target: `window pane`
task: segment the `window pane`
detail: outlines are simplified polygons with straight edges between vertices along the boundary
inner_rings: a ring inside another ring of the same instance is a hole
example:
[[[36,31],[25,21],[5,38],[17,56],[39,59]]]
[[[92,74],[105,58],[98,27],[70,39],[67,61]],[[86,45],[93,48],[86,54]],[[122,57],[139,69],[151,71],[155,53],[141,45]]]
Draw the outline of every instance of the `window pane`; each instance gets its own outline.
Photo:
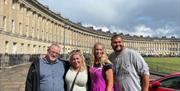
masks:
[[[172,78],[171,78],[161,81],[161,87],[169,88],[174,89],[176,89],[180,90],[180,77],[174,77]]]

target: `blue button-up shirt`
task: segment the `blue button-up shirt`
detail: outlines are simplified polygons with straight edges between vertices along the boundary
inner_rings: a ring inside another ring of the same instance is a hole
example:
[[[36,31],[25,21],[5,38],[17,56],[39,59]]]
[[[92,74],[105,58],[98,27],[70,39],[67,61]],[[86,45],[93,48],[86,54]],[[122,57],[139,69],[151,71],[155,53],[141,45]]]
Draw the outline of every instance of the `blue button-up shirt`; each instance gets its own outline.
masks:
[[[56,62],[52,64],[48,62],[46,58],[42,58],[41,60],[40,58],[40,91],[64,91],[64,81],[63,76],[65,72],[63,63],[61,62],[63,61],[57,60],[56,61]]]

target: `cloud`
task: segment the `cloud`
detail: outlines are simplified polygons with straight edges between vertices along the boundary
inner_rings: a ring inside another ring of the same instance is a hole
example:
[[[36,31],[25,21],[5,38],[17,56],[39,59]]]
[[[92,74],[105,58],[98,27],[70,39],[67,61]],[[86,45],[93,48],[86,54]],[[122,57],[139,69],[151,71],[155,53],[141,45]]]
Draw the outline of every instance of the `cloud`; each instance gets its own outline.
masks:
[[[88,27],[94,27],[92,28],[96,30],[100,29],[105,32],[109,31],[109,28],[105,26],[97,26],[90,24],[83,24],[83,26]]]
[[[151,28],[147,27],[144,25],[139,25],[134,27],[135,30],[136,31],[131,34],[135,35],[139,35],[148,36],[152,36],[153,34],[153,30]]]
[[[140,35],[154,37],[160,37],[165,36],[169,38],[173,36],[180,37],[180,33],[176,30],[170,26],[165,26],[154,29],[153,29],[149,27],[147,27],[147,26],[142,24],[142,25],[135,26],[134,28],[134,32],[129,32],[130,34],[135,35]]]
[[[124,35],[129,34],[132,36],[135,35],[139,36],[141,35],[145,37],[149,36],[152,37],[157,37],[162,38],[160,37],[167,36],[165,37],[169,38],[173,36],[177,36],[175,37],[180,38],[180,32],[174,28],[170,26],[165,26],[157,28],[154,29],[145,25],[141,24],[134,27],[133,26],[133,31],[129,31],[125,29],[120,28],[115,26],[111,26],[110,28],[103,26],[105,27],[98,27],[94,25],[90,24],[85,24],[87,25],[83,25],[87,27],[92,26],[95,28],[93,29],[102,29],[104,32],[104,30],[106,31],[111,30],[111,32],[123,33]]]
[[[150,35],[155,36],[157,37],[163,35],[161,34],[168,36],[175,36],[180,38],[180,33],[179,35],[180,27],[180,0],[69,0],[54,0],[53,2],[50,0],[38,0],[41,2],[46,5],[48,4],[49,6],[53,11],[60,12],[63,17],[68,18],[72,21],[75,22],[80,22],[84,25],[90,24],[91,25],[98,28],[102,27],[106,30],[110,30],[112,32],[121,32],[125,34],[128,33],[131,35],[145,35],[143,36]]]

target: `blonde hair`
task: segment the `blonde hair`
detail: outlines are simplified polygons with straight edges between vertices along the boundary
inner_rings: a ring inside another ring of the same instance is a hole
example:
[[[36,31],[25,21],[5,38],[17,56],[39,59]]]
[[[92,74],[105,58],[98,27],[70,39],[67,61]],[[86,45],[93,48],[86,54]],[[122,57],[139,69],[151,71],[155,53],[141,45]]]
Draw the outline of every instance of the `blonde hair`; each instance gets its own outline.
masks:
[[[94,46],[92,50],[91,59],[90,58],[91,61],[90,66],[93,66],[94,65],[95,57],[95,50],[98,45],[102,46],[102,47],[103,51],[102,49],[103,53],[99,61],[100,61],[100,64],[105,65],[107,63],[112,64],[109,60],[107,55],[104,50],[105,48],[104,44],[99,42],[98,42],[94,44]]]
[[[86,66],[85,59],[81,51],[79,50],[72,50],[70,53],[70,54],[69,58],[70,62],[71,63],[73,55],[79,55],[81,59],[82,64],[80,70],[81,71],[82,71],[86,70]],[[72,64],[71,67],[72,69]]]

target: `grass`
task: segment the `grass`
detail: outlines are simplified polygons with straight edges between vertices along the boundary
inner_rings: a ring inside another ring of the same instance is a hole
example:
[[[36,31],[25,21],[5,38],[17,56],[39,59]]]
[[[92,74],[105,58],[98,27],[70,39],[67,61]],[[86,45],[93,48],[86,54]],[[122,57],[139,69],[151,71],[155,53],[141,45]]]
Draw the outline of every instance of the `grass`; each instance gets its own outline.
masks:
[[[180,57],[146,57],[144,58],[145,60],[148,64],[151,71],[159,72],[164,73],[173,73],[180,72]]]

